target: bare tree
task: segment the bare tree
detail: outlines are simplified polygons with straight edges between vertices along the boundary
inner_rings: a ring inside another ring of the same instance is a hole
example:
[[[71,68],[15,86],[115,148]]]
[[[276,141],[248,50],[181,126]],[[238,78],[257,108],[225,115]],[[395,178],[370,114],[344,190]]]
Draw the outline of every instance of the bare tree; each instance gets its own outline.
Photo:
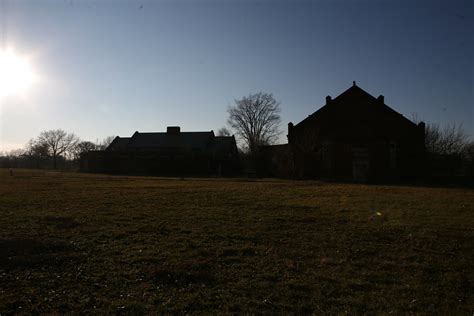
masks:
[[[48,151],[48,147],[46,144],[42,144],[38,142],[38,141],[34,139],[30,139],[28,143],[26,144],[25,149],[25,155],[32,157],[48,157],[49,153]]]
[[[469,135],[464,130],[461,124],[449,124],[442,128],[439,124],[433,123],[427,123],[425,129],[425,144],[427,152],[432,154],[451,155],[463,155],[467,152],[470,145],[472,146],[472,142],[470,142]],[[417,113],[412,113],[411,120],[417,124],[422,121]]]
[[[443,129],[437,124],[428,124],[425,129],[425,143],[427,151],[431,153],[448,155],[457,154],[462,154],[465,150],[469,143],[469,137],[462,128],[462,124],[456,125],[457,124],[450,125],[446,125]]]
[[[464,152],[464,154],[469,161],[474,162],[474,141],[470,141],[466,146]]]
[[[259,146],[271,144],[276,140],[279,134],[280,114],[280,108],[279,103],[275,100],[271,94],[261,92],[252,94],[239,100],[235,100],[235,105],[228,108],[229,117],[228,122],[229,126],[234,129],[237,135],[244,144],[251,154],[256,154]]]
[[[100,142],[98,142],[97,149],[98,150],[105,150],[112,142],[116,137],[117,136],[109,136],[105,138]]]
[[[223,127],[219,129],[217,133],[217,136],[231,136],[231,132],[225,127]]]
[[[43,143],[44,144],[40,143],[34,139],[30,139],[25,148],[25,152],[24,154],[35,168],[40,168],[41,165],[43,161],[47,160],[49,157],[49,152],[48,145]]]
[[[53,168],[56,169],[57,167],[57,160],[59,156],[70,153],[74,148],[79,141],[78,137],[72,133],[68,133],[60,129],[55,130],[43,131],[37,139],[37,143],[42,146],[46,146],[49,154],[53,160]]]
[[[73,149],[73,155],[76,160],[80,158],[81,154],[95,150],[97,150],[98,146],[98,145],[89,141],[81,141],[76,144]]]
[[[0,152],[0,167],[8,168],[17,167],[18,167],[23,155],[24,155],[24,150],[20,149],[14,149],[16,150],[11,150],[7,152]]]

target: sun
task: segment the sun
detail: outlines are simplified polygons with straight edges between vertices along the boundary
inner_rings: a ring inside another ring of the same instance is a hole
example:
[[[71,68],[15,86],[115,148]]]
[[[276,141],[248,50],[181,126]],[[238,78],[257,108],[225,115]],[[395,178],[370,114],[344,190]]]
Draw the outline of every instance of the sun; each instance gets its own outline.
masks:
[[[30,63],[28,59],[17,54],[11,49],[0,51],[0,99],[9,96],[14,96],[18,95],[23,96],[36,80],[36,76],[33,71]]]

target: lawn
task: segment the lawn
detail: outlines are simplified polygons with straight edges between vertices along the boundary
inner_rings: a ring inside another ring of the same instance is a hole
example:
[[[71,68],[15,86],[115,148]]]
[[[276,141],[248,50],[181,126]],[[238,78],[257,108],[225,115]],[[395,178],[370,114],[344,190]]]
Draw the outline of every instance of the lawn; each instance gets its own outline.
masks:
[[[43,171],[15,170],[12,177],[6,169],[0,169],[0,314],[23,313],[69,313],[78,314],[91,313],[146,314],[153,313],[238,314],[309,314],[472,314],[474,310],[474,194],[473,189],[347,184],[276,180],[163,178],[113,176]]]

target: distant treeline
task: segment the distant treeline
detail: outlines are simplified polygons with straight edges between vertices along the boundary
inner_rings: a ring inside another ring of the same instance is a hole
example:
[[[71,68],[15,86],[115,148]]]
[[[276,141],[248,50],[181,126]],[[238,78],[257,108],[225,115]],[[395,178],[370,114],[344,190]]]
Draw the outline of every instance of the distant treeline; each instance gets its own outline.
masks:
[[[455,178],[456,177],[474,177],[474,142],[464,130],[461,124],[457,125],[455,124],[442,127],[438,124],[427,124],[425,130],[426,166],[427,177],[431,179],[439,179],[447,177]]]
[[[42,131],[39,136],[30,140],[23,149],[17,149],[4,153],[0,153],[0,167],[9,168],[55,169],[59,168],[64,169],[77,169],[79,165],[79,161],[81,154],[87,152],[95,150],[104,150],[113,140],[116,136],[110,136],[100,141],[93,142],[82,140],[73,133],[69,133],[60,129],[55,130]]]
[[[37,137],[29,141],[23,149],[19,149],[4,153],[0,153],[0,167],[7,168],[78,169],[81,154],[92,150],[104,150],[112,141],[116,137],[110,136],[100,141],[93,142],[80,140],[75,134],[60,130],[50,130],[43,132]],[[459,177],[470,178],[474,177],[474,143],[460,125],[449,125],[442,127],[436,124],[427,124],[425,131],[426,161],[426,175],[428,179],[454,178]],[[243,166],[242,170],[251,170],[255,168],[255,153],[251,153],[248,148],[241,150],[241,162]]]

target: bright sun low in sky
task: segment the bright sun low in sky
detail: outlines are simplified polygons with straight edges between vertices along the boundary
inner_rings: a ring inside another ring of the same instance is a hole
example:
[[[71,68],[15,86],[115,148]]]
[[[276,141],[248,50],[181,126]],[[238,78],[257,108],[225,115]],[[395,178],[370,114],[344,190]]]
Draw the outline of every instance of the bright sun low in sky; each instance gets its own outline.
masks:
[[[0,99],[5,97],[18,95],[23,96],[27,93],[28,89],[33,85],[37,78],[27,57],[21,56],[11,49],[7,49],[5,50],[0,50]]]

